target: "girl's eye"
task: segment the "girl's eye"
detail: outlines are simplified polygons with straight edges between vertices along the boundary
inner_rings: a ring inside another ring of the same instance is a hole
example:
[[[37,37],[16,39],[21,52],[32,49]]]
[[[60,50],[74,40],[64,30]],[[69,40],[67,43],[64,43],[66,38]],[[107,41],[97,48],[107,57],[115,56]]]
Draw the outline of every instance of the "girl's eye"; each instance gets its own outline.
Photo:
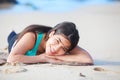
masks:
[[[68,50],[64,47],[61,47],[64,52],[66,52]],[[57,44],[61,43],[60,42],[59,39],[56,39]]]
[[[66,48],[62,47],[63,51],[66,52],[68,50]]]
[[[66,49],[64,48],[62,48],[65,53],[66,51]]]
[[[56,41],[59,45],[59,40],[57,39],[56,40]]]

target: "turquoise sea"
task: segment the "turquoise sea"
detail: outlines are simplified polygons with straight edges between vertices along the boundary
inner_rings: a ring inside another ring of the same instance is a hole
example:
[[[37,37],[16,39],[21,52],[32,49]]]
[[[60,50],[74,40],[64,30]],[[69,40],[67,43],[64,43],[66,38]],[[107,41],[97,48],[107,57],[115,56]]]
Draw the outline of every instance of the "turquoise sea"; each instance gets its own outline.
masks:
[[[57,12],[55,13],[65,12],[77,9],[83,6],[94,5],[109,4],[113,4],[113,1],[115,0],[17,0],[18,4],[13,4],[7,8],[3,9],[4,8],[0,8],[0,13],[11,12],[15,12],[13,13],[19,12],[23,12],[34,11],[49,12],[55,12],[53,13]]]

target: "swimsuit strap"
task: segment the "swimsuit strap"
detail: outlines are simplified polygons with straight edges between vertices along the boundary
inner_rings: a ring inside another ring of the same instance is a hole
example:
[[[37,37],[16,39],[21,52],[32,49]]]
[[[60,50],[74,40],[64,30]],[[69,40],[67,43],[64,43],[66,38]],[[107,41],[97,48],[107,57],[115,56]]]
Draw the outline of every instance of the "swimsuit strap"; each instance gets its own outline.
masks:
[[[43,33],[38,33],[38,35],[37,40],[33,49],[28,51],[27,51],[26,55],[29,56],[35,56],[37,52],[39,45],[40,44],[43,37]]]

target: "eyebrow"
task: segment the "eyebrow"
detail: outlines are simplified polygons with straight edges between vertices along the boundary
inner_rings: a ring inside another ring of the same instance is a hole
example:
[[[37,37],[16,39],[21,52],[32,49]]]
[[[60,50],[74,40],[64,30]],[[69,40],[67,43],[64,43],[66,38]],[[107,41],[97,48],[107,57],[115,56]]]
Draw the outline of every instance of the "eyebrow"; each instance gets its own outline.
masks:
[[[60,42],[61,42],[64,47],[64,48],[67,52],[68,48],[66,47],[65,46],[62,42],[61,39],[57,37]]]

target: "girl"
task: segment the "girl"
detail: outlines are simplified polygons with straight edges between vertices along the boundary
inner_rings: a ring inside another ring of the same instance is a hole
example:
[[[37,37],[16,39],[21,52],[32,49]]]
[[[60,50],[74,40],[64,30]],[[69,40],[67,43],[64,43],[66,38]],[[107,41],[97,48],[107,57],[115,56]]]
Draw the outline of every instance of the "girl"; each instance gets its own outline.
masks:
[[[25,28],[21,33],[17,34],[13,31],[8,37],[8,42],[9,44],[8,49],[10,54],[9,55],[7,59],[7,62],[11,62],[9,63],[16,62],[29,63],[33,63],[46,62],[59,64],[64,63],[73,63],[88,64],[92,65],[93,63],[93,61],[91,57],[88,52],[81,48],[77,45],[79,40],[79,34],[75,24],[71,22],[63,22],[56,25],[56,26],[52,28],[52,27],[41,25],[31,25]]]

